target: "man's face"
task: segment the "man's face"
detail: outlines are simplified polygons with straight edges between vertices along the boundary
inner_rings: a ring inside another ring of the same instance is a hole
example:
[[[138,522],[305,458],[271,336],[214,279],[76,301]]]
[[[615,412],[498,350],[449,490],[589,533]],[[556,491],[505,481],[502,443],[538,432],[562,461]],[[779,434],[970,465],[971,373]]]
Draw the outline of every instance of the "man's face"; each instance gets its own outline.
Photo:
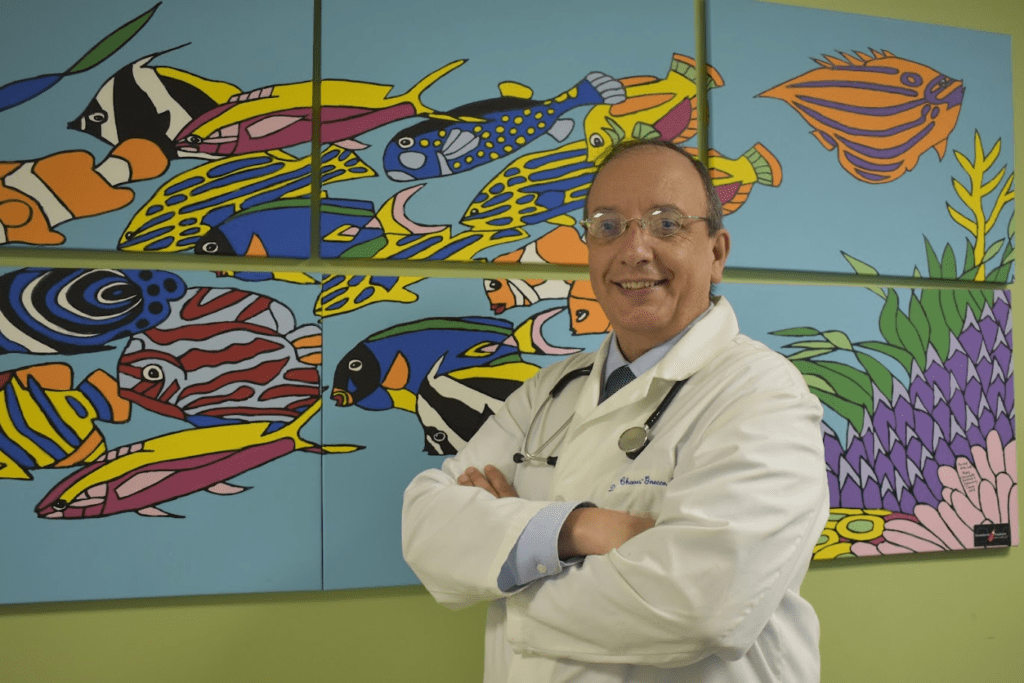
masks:
[[[728,233],[724,229],[709,238],[707,222],[686,219],[682,231],[668,238],[653,237],[635,221],[630,222],[624,233],[605,243],[588,238],[588,262],[591,281],[596,297],[612,324],[624,355],[630,360],[674,336],[708,307],[710,284],[720,282],[730,245]],[[593,182],[587,205],[588,217],[601,210],[613,211],[626,218],[638,218],[654,208],[674,208],[684,215],[705,216],[708,209],[699,173],[685,157],[668,149],[656,147],[640,147],[625,152],[603,167]]]

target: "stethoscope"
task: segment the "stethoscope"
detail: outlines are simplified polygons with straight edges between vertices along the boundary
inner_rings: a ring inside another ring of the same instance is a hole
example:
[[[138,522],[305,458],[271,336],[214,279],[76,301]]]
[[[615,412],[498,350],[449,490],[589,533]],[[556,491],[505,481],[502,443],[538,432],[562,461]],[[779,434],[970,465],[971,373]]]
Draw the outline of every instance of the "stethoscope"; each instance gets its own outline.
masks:
[[[637,426],[626,429],[618,438],[618,447],[633,461],[639,456],[650,442],[650,433],[664,411],[687,380],[677,380],[664,398],[655,409],[643,426]],[[521,452],[514,453],[513,458],[515,463],[533,462],[553,466],[557,464],[558,456],[545,456],[531,454],[527,446],[536,422],[542,411],[546,414],[549,404],[575,379],[589,375],[594,365],[589,365],[569,372],[557,382],[531,420],[524,438]],[[566,430],[572,418],[570,417],[535,450],[544,451],[550,443]]]

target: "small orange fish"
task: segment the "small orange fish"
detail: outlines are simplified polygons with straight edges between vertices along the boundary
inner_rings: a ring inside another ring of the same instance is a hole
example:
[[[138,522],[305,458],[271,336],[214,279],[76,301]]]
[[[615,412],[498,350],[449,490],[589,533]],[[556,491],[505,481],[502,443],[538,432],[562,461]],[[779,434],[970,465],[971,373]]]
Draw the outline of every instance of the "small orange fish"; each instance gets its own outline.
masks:
[[[572,283],[569,294],[568,301],[571,317],[570,327],[574,335],[607,333],[611,328],[610,321],[598,302],[590,280],[579,280]]]
[[[134,191],[119,185],[158,177],[168,169],[168,162],[156,144],[144,139],[128,139],[116,146],[105,160],[97,165],[92,154],[81,150],[63,151],[38,160],[18,162],[0,162],[0,244],[11,242],[38,245],[56,245],[64,243],[66,237],[54,229],[69,220],[117,211],[134,201]]]
[[[889,52],[872,50],[870,55],[858,51],[851,55],[840,52],[841,58],[827,55],[821,60],[814,60],[820,67],[763,92],[759,96],[780,99],[792,106],[813,128],[812,134],[827,150],[838,149],[839,161],[844,169],[860,181],[877,184],[891,182],[914,168],[920,156],[933,147],[941,160],[944,155],[948,138],[957,122],[965,90],[963,84],[927,66],[898,57]]]
[[[532,263],[585,264],[587,260],[586,247],[575,228],[567,226],[558,226],[540,238],[524,247],[493,259],[497,263]],[[515,279],[497,278],[484,280],[484,288],[493,312],[499,315],[510,308],[532,305],[542,300],[563,299],[569,294],[570,283],[563,281],[554,281],[541,278],[535,279]]]

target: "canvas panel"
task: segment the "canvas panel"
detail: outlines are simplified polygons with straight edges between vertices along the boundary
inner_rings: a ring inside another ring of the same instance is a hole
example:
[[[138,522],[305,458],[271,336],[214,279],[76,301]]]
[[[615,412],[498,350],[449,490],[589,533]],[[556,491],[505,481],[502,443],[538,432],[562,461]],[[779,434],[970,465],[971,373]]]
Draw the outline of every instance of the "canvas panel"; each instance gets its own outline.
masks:
[[[17,245],[143,252],[206,253],[309,257],[310,248],[309,194],[312,85],[312,3],[266,4],[246,10],[231,2],[118,0],[104,3],[13,3],[5,9],[0,34],[0,105],[6,123],[0,141],[0,239],[7,248]],[[276,226],[273,238],[259,239],[268,224]]]
[[[755,145],[767,161],[758,181],[776,186],[751,197],[745,210],[725,218],[736,242],[730,266],[891,275],[1008,282],[1013,278],[1013,110],[1009,35],[742,0],[715,0],[708,7],[708,61],[725,83],[710,92],[710,163]],[[941,248],[949,242],[952,251],[945,256]]]
[[[242,275],[246,280],[217,277],[213,273],[148,270],[24,268],[0,272],[0,382],[0,546],[5,550],[0,602],[9,603],[316,589],[321,588],[319,367],[322,338],[313,305],[320,286],[277,280],[268,273]]]
[[[533,0],[514,9],[483,8],[458,0],[447,0],[427,7],[403,7],[397,22],[394,7],[363,5],[356,12],[348,3],[323,2],[325,37],[338,25],[386,26],[389,47],[382,50],[376,30],[347,31],[344,41],[323,41],[323,139],[350,146],[376,173],[359,182],[328,186],[321,216],[322,257],[466,261],[476,259],[577,264],[585,263],[578,223],[598,157],[618,140],[660,136],[694,148],[697,144],[696,67],[691,6],[658,0],[630,4],[580,1],[549,3]],[[392,87],[386,100],[373,100],[369,94]],[[611,27],[636,27],[625,32]]]

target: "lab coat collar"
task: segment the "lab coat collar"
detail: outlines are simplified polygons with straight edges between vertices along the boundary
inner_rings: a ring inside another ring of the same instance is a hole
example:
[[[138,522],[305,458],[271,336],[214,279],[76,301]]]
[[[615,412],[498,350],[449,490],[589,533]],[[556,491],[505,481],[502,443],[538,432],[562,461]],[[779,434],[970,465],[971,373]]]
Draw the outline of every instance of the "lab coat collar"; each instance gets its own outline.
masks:
[[[602,403],[598,404],[602,383],[602,374],[599,370],[591,372],[577,401],[576,412],[577,417],[588,420],[600,418],[608,413],[631,403],[644,400],[653,389],[664,393],[664,382],[654,380],[678,381],[689,378],[716,357],[739,332],[738,322],[731,306],[723,296],[718,296],[714,300],[715,306],[685,334],[679,342],[652,368],[638,377]],[[604,340],[593,360],[595,369],[603,368],[614,336],[609,334]]]

